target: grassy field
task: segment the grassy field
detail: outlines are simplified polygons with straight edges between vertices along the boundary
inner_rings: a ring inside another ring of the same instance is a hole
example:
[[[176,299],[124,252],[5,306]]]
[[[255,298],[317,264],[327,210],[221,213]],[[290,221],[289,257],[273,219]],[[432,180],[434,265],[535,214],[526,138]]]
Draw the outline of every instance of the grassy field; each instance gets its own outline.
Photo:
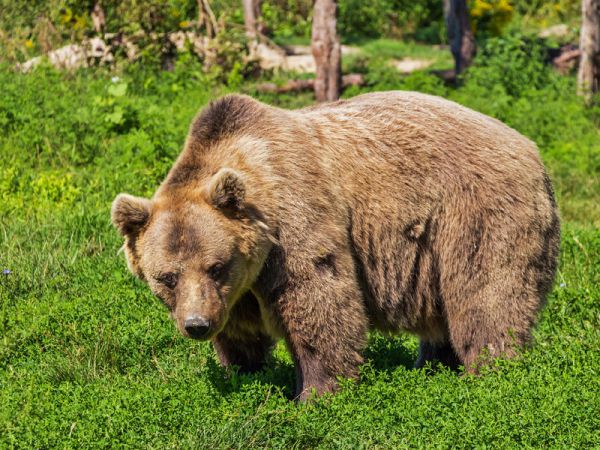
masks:
[[[25,77],[0,68],[0,405],[0,448],[100,447],[191,448],[313,448],[467,447],[471,448],[558,447],[583,448],[600,447],[600,142],[597,110],[585,110],[574,95],[573,79],[557,77],[533,64],[527,54],[506,64],[501,42],[482,57],[459,89],[444,87],[436,78],[420,73],[403,78],[372,61],[363,64],[370,85],[362,90],[415,89],[440,94],[502,119],[537,142],[557,190],[564,223],[560,268],[554,288],[535,333],[535,346],[515,361],[502,361],[481,377],[458,376],[446,370],[412,370],[418,343],[413,337],[371,335],[361,383],[344,382],[340,394],[307,404],[291,403],[294,375],[291,359],[280,343],[269,368],[253,377],[226,373],[218,366],[211,344],[182,339],[164,309],[143,284],[129,276],[123,257],[116,254],[122,242],[108,220],[111,201],[119,191],[150,196],[182,147],[190,120],[205,102],[232,89],[253,93],[253,86],[230,77],[223,83],[202,74],[192,63],[166,74],[134,69],[116,79],[102,71],[62,74],[43,68]],[[263,100],[283,106],[298,106],[311,102],[310,95],[262,96]]]

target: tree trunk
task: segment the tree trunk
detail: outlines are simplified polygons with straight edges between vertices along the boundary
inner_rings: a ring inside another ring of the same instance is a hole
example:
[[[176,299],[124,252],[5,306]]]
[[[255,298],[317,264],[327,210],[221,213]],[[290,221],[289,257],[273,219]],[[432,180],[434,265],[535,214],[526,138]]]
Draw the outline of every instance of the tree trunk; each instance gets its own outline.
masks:
[[[475,54],[476,49],[474,35],[470,23],[468,8],[465,0],[444,0],[444,9],[446,20],[447,32],[451,50],[453,56],[455,61],[455,71],[457,75],[470,65]]]
[[[260,4],[260,0],[242,0],[245,27],[246,31],[246,36],[251,40],[256,40],[259,34],[263,33],[262,32],[260,21],[261,11]]]
[[[316,66],[316,75],[314,87],[316,100],[320,102],[325,101],[333,101],[338,99],[340,94],[341,78],[341,47],[339,37],[336,30],[337,12],[337,4],[336,0],[315,0],[313,12],[312,39],[312,51]]]
[[[91,14],[92,21],[94,30],[99,35],[103,30],[105,26],[105,14],[100,2],[101,1],[96,1],[92,9]]]
[[[578,74],[578,84],[579,92],[588,102],[592,95],[598,92],[600,85],[600,0],[582,0],[582,22],[580,40],[581,57]]]

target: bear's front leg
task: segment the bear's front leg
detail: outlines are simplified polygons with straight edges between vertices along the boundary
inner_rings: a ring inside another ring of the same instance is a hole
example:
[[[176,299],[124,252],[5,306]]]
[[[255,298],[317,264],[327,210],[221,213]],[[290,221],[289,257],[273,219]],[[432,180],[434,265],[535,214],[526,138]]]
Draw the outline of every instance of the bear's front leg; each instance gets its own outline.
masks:
[[[262,369],[266,360],[270,354],[274,344],[271,338],[263,334],[237,336],[233,337],[223,333],[221,333],[213,339],[215,350],[222,366],[226,367],[235,366],[239,367],[240,373],[253,373]]]
[[[361,293],[355,278],[351,259],[345,263],[333,255],[313,261],[305,272],[295,275],[289,274],[285,289],[273,303],[282,326],[288,347],[295,361],[297,377],[297,386],[296,397],[303,402],[314,392],[318,394],[335,390],[337,383],[337,377],[357,378],[359,366],[363,361],[362,352],[366,344],[367,330],[367,320]]]
[[[274,340],[265,333],[257,300],[252,293],[248,292],[239,300],[230,313],[226,328],[212,340],[222,367],[237,366],[242,373],[251,373],[260,370],[271,353],[274,346]]]

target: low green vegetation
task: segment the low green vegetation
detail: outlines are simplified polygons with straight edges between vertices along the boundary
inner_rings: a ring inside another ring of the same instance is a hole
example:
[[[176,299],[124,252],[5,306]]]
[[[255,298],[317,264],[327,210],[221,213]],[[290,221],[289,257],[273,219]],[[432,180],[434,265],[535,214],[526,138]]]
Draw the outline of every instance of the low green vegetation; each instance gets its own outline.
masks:
[[[499,118],[537,142],[556,189],[563,222],[563,239],[559,274],[535,334],[536,345],[514,361],[500,361],[481,377],[460,376],[447,370],[412,370],[418,344],[414,337],[371,335],[361,383],[343,381],[342,392],[303,405],[290,401],[295,382],[291,359],[280,343],[269,367],[257,375],[243,376],[221,370],[210,344],[180,338],[165,310],[144,285],[129,275],[122,255],[116,254],[122,242],[110,225],[109,208],[118,191],[151,196],[182,147],[189,123],[199,108],[213,98],[233,90],[256,94],[255,86],[236,72],[204,74],[197,62],[180,58],[174,72],[160,72],[133,65],[117,76],[100,69],[65,74],[44,66],[27,75],[18,75],[4,66],[0,71],[0,447],[51,448],[107,447],[182,448],[279,448],[552,447],[591,448],[600,446],[600,163],[599,109],[583,109],[571,77],[558,77],[542,63],[542,54],[518,38],[490,39],[457,89],[422,71],[403,77],[384,63],[397,56],[394,43],[363,43],[367,57],[351,64],[365,73],[368,86],[346,90],[345,97],[372,90],[409,89],[441,95]],[[258,95],[262,100],[284,107],[298,107],[313,102],[308,94]]]
[[[361,51],[357,54],[352,54],[345,58],[344,64],[348,65],[348,70],[356,70],[361,71],[360,67],[355,67],[366,60],[373,65],[377,65],[383,62],[389,65],[404,59],[419,60],[426,64],[423,66],[431,70],[440,69],[449,69],[454,67],[454,62],[451,54],[447,47],[438,45],[434,46],[412,41],[407,41],[385,38],[366,40],[357,43]]]

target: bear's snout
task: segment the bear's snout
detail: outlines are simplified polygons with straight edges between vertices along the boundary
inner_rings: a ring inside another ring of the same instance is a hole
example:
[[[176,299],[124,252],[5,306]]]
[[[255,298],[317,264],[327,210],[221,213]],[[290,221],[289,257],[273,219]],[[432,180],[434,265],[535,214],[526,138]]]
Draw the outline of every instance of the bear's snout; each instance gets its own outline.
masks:
[[[191,338],[198,339],[202,339],[208,336],[210,329],[211,323],[210,321],[199,316],[191,316],[185,319],[184,326],[186,332]]]

